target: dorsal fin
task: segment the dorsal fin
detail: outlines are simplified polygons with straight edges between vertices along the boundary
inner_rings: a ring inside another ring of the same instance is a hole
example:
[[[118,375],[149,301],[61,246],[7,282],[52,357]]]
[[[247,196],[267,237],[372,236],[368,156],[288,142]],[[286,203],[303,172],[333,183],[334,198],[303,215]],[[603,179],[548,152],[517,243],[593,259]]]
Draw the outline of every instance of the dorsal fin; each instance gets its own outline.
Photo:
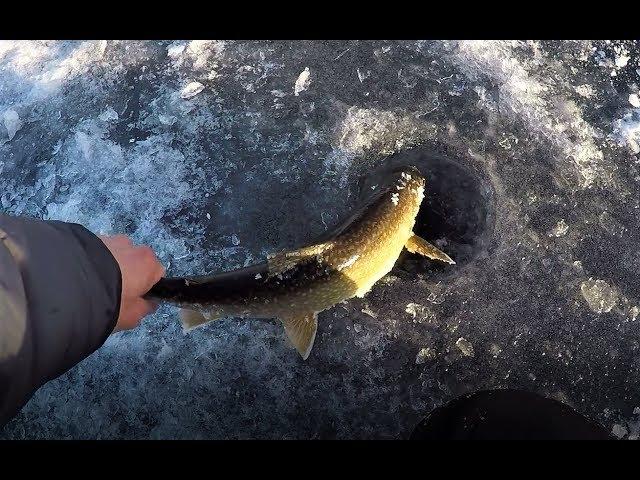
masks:
[[[269,277],[274,276],[284,272],[292,268],[300,262],[315,257],[317,257],[328,250],[333,246],[332,241],[303,247],[295,250],[281,252],[269,255],[267,260],[269,271]]]
[[[391,191],[393,187],[391,186],[383,186],[376,190],[367,198],[355,207],[354,211],[347,217],[340,221],[334,226],[321,234],[312,241],[317,244],[329,241],[335,238],[346,230],[352,225],[362,219],[369,209],[385,194]]]

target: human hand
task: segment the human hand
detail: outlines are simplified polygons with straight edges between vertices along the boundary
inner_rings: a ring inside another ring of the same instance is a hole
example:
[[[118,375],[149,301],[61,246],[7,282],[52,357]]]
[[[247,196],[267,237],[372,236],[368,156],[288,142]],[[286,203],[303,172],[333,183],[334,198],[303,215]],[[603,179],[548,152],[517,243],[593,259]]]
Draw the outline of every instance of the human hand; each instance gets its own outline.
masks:
[[[122,274],[122,292],[119,316],[114,332],[135,328],[144,317],[154,312],[157,308],[157,304],[142,297],[151,289],[151,287],[165,275],[165,270],[150,247],[146,246],[134,246],[131,240],[126,235],[116,235],[114,236],[98,236],[110,251],[118,263]]]

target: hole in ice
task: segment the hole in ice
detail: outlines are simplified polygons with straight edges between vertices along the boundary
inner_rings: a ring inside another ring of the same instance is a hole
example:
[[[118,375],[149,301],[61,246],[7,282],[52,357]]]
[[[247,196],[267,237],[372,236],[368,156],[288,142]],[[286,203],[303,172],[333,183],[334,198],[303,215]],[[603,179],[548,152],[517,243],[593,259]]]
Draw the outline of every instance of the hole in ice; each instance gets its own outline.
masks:
[[[419,147],[390,156],[382,162],[382,166],[369,173],[360,184],[361,195],[366,195],[374,184],[380,183],[381,176],[390,170],[402,165],[412,165],[418,168],[426,178],[425,195],[414,228],[415,233],[437,246],[448,254],[456,261],[457,265],[451,266],[403,251],[394,269],[411,273],[451,273],[483,252],[488,247],[492,230],[494,213],[492,188],[485,176],[464,159],[449,158],[424,147]]]

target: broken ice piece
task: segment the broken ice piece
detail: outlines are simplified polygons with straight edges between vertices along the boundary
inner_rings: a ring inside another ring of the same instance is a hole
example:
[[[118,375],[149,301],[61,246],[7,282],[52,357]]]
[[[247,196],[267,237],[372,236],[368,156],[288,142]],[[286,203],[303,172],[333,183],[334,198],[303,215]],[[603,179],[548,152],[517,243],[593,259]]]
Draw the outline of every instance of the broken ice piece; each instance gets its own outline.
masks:
[[[614,424],[612,428],[612,433],[616,438],[621,439],[628,434],[628,430],[627,429],[624,425],[618,424]]]
[[[240,241],[237,235],[235,234],[234,233],[231,237],[231,241],[234,246],[238,246],[240,243]]]
[[[185,43],[178,42],[174,42],[167,47],[167,52],[168,56],[172,58],[176,58],[182,54],[186,47]]]
[[[159,116],[158,114],[158,118],[161,123],[165,125],[172,125],[176,122],[176,118],[175,116],[165,115],[160,114]]]
[[[427,347],[428,348],[421,348],[417,355],[416,356],[415,363],[418,364],[424,364],[430,358],[434,358],[435,354],[433,350],[432,349]]]
[[[114,120],[116,120],[119,118],[118,114],[112,107],[108,106],[106,110],[99,115],[99,119],[102,121],[107,122]]]
[[[296,81],[294,87],[294,93],[296,97],[299,93],[307,89],[310,83],[310,71],[308,67],[304,67],[306,68],[301,72]]]
[[[180,97],[183,99],[188,99],[194,97],[204,90],[204,85],[199,82],[195,81],[190,83],[185,87],[181,90]]]
[[[615,64],[618,68],[622,68],[626,66],[630,58],[629,56],[625,55],[621,55],[615,59]]]
[[[22,127],[22,123],[17,112],[15,110],[9,109],[4,112],[3,117],[4,125],[8,133],[8,138],[10,142],[13,139],[15,135]]]
[[[474,352],[473,345],[467,340],[463,337],[461,337],[456,341],[456,345],[465,357],[466,356],[470,357],[474,356]]]
[[[603,280],[596,280],[590,279],[581,283],[580,289],[583,296],[591,310],[597,313],[605,313],[609,312],[614,308],[618,301],[618,292]]]
[[[564,219],[560,219],[557,223],[549,235],[552,236],[559,237],[564,236],[567,232],[569,228]]]
[[[632,106],[636,108],[640,108],[640,97],[637,95],[639,94],[630,94],[628,98],[629,102]]]
[[[371,76],[371,72],[372,71],[368,70],[365,72],[359,69],[361,68],[357,67],[356,71],[357,71],[358,78],[361,84],[363,81]]]
[[[52,151],[52,155],[56,155],[60,150],[62,146],[63,143],[62,140],[58,140],[58,141],[54,146]]]

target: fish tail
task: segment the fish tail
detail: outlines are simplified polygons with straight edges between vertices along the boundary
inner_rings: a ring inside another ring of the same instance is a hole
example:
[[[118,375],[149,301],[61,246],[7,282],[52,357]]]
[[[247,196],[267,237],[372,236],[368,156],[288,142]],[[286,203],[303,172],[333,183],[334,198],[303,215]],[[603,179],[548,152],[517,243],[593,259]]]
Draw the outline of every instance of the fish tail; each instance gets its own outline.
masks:
[[[162,278],[145,294],[145,298],[157,300],[172,300],[181,296],[189,286],[188,279],[181,277],[177,277],[173,278]]]

